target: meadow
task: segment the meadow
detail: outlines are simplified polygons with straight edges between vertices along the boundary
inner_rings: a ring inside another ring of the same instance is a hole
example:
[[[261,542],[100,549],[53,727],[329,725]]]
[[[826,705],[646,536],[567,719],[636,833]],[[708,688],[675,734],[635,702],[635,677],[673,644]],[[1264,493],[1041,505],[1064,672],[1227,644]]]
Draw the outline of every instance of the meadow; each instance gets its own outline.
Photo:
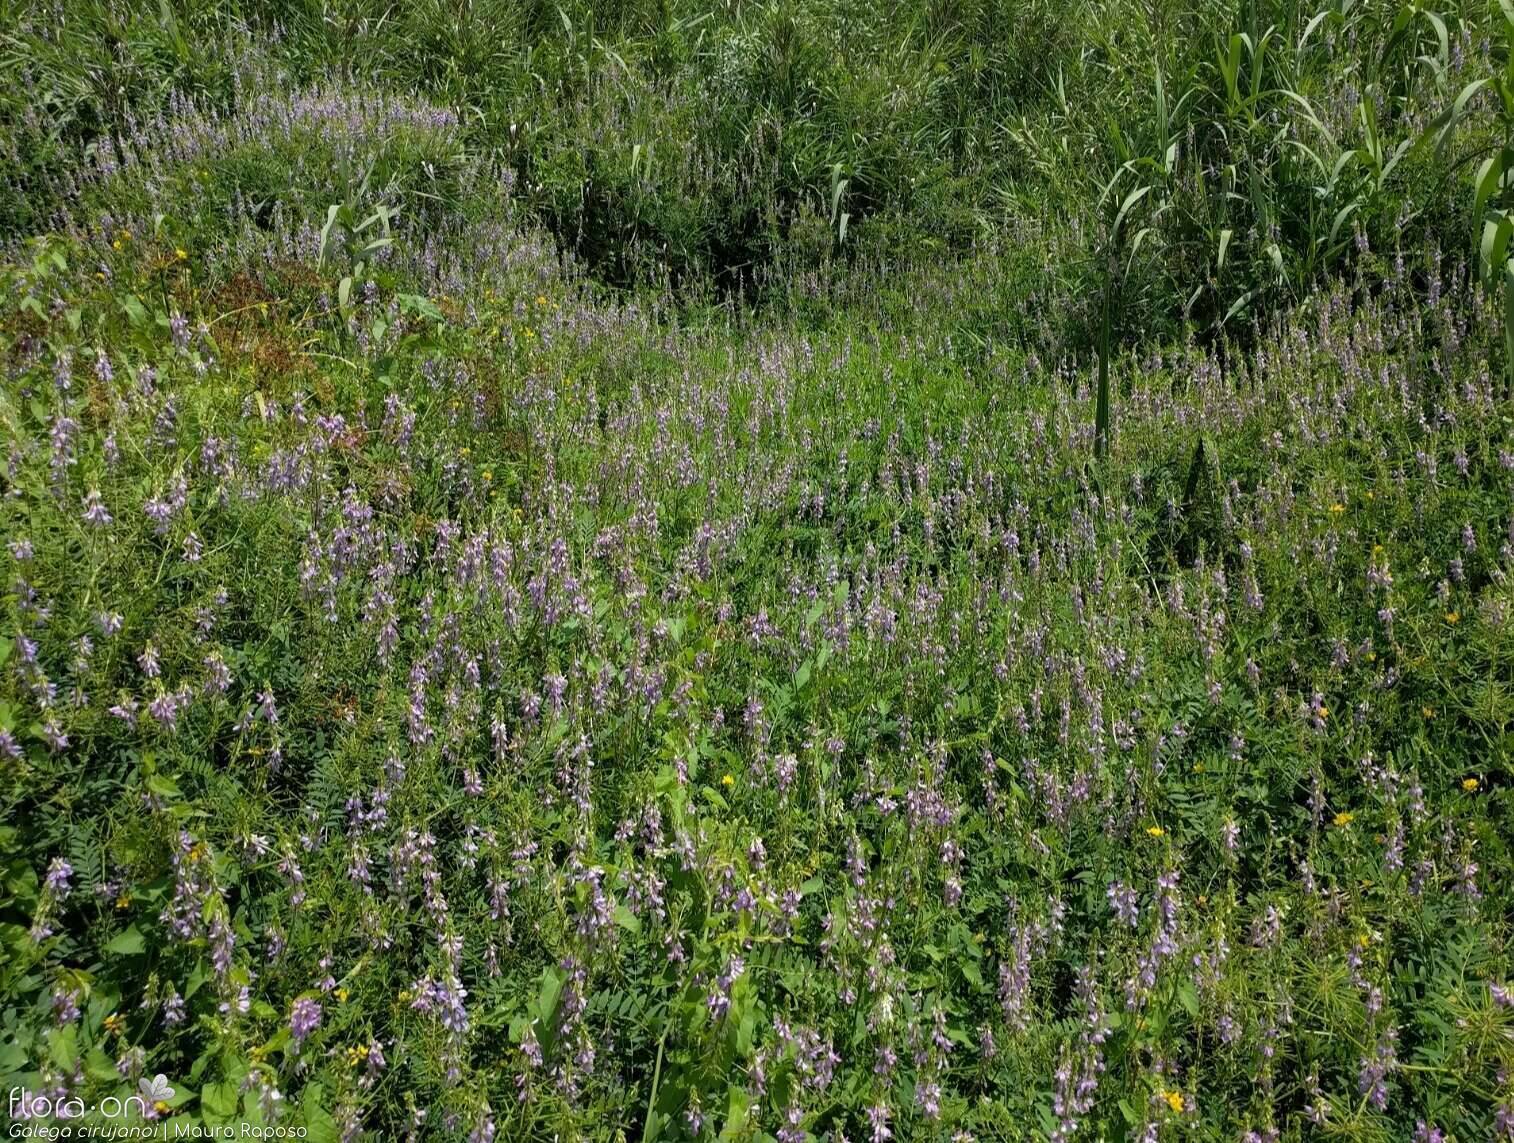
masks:
[[[328,1140],[605,1141],[1514,1141],[1514,3],[1256,0],[617,1],[368,0],[0,2],[0,1076],[11,1134],[110,1127]]]

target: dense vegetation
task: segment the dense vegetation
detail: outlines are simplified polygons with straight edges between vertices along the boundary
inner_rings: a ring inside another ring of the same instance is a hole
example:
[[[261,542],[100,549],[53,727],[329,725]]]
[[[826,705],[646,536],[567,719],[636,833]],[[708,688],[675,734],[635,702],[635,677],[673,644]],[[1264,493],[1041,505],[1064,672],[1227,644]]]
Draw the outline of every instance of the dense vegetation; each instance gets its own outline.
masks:
[[[1092,2],[772,3],[137,3],[0,4],[0,397],[4,620],[0,632],[0,1068],[12,1121],[35,1128],[114,1118],[172,1127],[283,1127],[316,1138],[863,1140],[1514,1140],[1514,831],[1514,433],[1511,429],[1514,7]]]

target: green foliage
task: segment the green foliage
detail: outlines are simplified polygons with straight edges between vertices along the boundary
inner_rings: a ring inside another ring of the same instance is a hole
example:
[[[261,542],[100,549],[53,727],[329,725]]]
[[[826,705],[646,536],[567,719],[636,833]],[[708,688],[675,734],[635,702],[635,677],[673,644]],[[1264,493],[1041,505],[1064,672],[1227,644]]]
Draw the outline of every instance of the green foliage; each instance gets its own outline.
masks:
[[[0,209],[0,571],[0,1085],[86,1101],[129,1100],[170,1128],[281,1125],[315,1138],[604,1139],[1376,1139],[1491,1138],[1514,1120],[1510,862],[1514,445],[1498,368],[1514,369],[1512,11],[1345,0],[1333,5],[935,0],[923,3],[459,0],[153,4],[100,0],[66,14],[0,6],[0,131],[9,159]]]
[[[826,275],[832,258],[866,266],[875,250],[892,270],[992,247],[1003,233],[1034,233],[1041,269],[1034,287],[1059,311],[1053,353],[1098,344],[1103,290],[1106,236],[1117,213],[1128,228],[1115,315],[1117,341],[1130,331],[1242,336],[1368,249],[1383,252],[1457,243],[1467,206],[1453,173],[1494,148],[1484,92],[1496,68],[1488,44],[1499,33],[1483,11],[1349,2],[1307,13],[1287,6],[1206,4],[1182,15],[1121,0],[1074,6],[977,0],[919,6],[795,5],[783,1],[716,8],[639,1],[607,6],[432,1],[395,8],[365,4],[256,6],[245,13],[209,5],[180,14],[132,5],[52,31],[21,21],[7,60],[17,149],[38,172],[12,175],[17,229],[40,228],[75,153],[109,124],[152,121],[176,90],[226,109],[254,89],[319,83],[335,72],[355,88],[415,90],[458,113],[468,145],[509,165],[519,196],[599,279],[620,286],[671,283],[690,301],[715,290],[770,302],[787,296],[797,275]],[[206,210],[225,210],[219,186],[263,205],[311,181],[308,170],[229,154],[205,185],[170,190],[209,196]],[[1002,318],[974,334],[1036,343],[1042,332]],[[28,94],[37,74],[68,112],[40,118]],[[1087,234],[1087,266],[1068,265],[1061,249]],[[109,99],[90,60],[113,51]],[[814,243],[808,218],[829,219],[832,240]],[[416,205],[459,194],[426,187]],[[409,169],[448,164],[422,152]],[[25,134],[47,121],[51,142]],[[315,172],[335,162],[312,155]]]

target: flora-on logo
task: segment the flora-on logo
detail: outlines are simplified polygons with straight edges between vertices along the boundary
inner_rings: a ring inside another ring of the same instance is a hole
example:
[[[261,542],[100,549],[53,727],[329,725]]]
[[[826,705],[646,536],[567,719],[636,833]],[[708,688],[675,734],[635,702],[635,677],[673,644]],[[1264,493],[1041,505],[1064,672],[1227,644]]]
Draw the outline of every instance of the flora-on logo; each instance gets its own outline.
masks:
[[[168,1112],[169,1108],[167,1101],[173,1098],[175,1090],[168,1082],[164,1074],[160,1073],[150,1079],[141,1078],[138,1085],[144,1107],[143,1113],[146,1118],[154,1119]]]
[[[107,1119],[137,1116],[149,1120],[158,1119],[170,1110],[168,1102],[175,1096],[175,1088],[169,1084],[165,1075],[159,1074],[150,1079],[144,1078],[139,1081],[137,1093],[125,1097],[107,1096],[97,1104],[88,1105],[79,1097],[64,1090],[45,1095],[31,1092],[24,1088],[12,1088],[9,1093],[8,1109],[11,1120],[59,1119],[68,1120],[94,1115]]]

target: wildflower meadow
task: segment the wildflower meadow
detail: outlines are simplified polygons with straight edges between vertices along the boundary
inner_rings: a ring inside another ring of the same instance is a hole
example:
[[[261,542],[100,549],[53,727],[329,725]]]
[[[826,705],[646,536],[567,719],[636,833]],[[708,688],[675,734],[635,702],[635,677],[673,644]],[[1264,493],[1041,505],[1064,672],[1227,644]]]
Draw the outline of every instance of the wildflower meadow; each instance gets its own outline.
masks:
[[[889,6],[842,0],[415,0],[62,0],[0,4],[0,1064],[8,1138],[860,1143],[919,1141],[1514,1141],[1514,11],[1508,0],[917,0]]]

